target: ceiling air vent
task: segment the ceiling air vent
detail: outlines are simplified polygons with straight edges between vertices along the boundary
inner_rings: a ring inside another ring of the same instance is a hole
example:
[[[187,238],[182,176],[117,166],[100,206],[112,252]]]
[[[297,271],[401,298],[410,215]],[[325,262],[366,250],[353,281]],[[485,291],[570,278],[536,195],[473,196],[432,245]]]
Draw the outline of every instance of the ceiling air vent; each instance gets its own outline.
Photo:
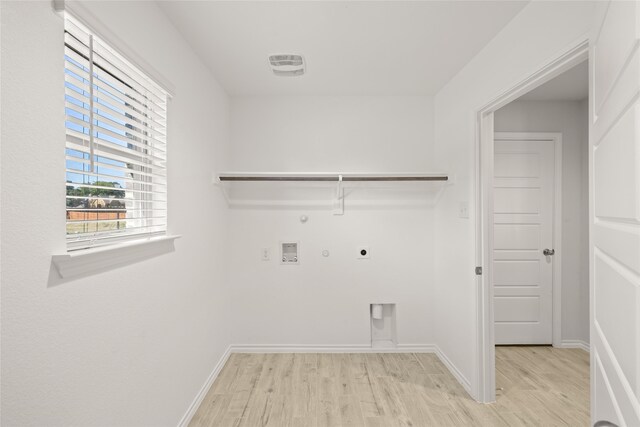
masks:
[[[274,74],[278,76],[302,76],[305,72],[305,63],[304,59],[301,55],[285,54],[269,55],[269,61]]]

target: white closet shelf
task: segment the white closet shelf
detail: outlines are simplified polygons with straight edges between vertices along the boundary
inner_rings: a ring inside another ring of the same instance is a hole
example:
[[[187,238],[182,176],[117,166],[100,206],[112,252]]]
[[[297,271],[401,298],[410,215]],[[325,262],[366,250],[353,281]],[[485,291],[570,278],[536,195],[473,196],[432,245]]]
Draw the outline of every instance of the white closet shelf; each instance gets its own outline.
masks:
[[[331,172],[323,173],[289,172],[284,173],[268,172],[224,172],[217,175],[214,180],[221,189],[230,207],[238,208],[323,209],[332,209],[335,214],[342,214],[345,205],[349,208],[373,208],[416,207],[434,206],[446,186],[452,184],[452,180],[446,173],[347,173]]]
[[[439,173],[435,174],[421,173],[385,173],[381,174],[359,173],[297,173],[293,172],[281,173],[253,173],[225,172],[218,175],[219,182],[406,182],[410,181],[419,182],[427,182],[440,181],[445,182],[449,180],[448,174]]]

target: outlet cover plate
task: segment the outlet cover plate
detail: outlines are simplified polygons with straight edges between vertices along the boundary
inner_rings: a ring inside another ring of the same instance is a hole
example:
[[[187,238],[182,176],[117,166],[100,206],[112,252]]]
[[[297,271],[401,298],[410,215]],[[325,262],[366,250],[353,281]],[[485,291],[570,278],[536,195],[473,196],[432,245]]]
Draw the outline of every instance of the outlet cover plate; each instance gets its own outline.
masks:
[[[469,203],[465,201],[459,203],[459,210],[458,214],[459,218],[464,218],[468,219],[469,217]]]

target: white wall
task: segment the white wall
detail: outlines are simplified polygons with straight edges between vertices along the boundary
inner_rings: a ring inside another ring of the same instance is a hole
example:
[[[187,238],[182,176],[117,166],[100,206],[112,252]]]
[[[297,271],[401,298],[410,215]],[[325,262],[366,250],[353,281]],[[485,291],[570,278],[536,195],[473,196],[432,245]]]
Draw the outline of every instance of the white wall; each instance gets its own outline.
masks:
[[[265,97],[233,97],[231,103],[232,138],[231,165],[233,169],[253,171],[301,171],[380,172],[421,171],[428,170],[433,164],[433,101],[431,97],[419,96],[293,96]]]
[[[230,281],[235,301],[233,339],[236,344],[254,344],[339,346],[370,345],[369,303],[396,302],[399,344],[434,344],[433,251],[433,208],[353,209],[347,203],[344,216],[334,216],[329,210],[301,210],[233,209],[230,223]],[[429,171],[432,167],[433,110],[432,99],[426,97],[242,97],[232,99],[232,163],[234,169],[246,171],[305,171],[388,172]],[[278,241],[288,239],[300,240],[302,254],[300,266],[281,266],[278,260]],[[357,245],[371,245],[371,260],[356,260]],[[272,261],[260,261],[260,248],[271,248]],[[309,215],[309,221],[302,225],[298,219],[301,214]],[[331,251],[328,259],[321,256],[323,248]]]
[[[60,281],[51,265],[51,254],[65,252],[64,169],[63,20],[51,10],[51,2],[2,2],[1,6],[2,66],[2,158],[2,219],[2,424],[8,426],[131,425],[176,426],[230,342],[229,325],[225,323],[228,303],[225,281],[225,253],[221,247],[226,238],[226,206],[211,184],[212,164],[225,164],[228,136],[228,97],[153,2],[88,2],[86,7],[145,60],[175,85],[175,96],[170,105],[169,132],[169,231],[183,236],[176,244],[176,251],[145,261],[73,281]]]
[[[475,113],[487,103],[537,70],[584,37],[589,36],[594,4],[587,2],[532,2],[517,16],[471,61],[435,97],[436,149],[437,166],[457,175],[457,184],[445,193],[436,210],[436,279],[437,317],[439,325],[446,325],[438,330],[437,343],[471,384],[472,390],[477,396],[479,368],[477,364],[476,337],[477,324],[476,293],[478,285],[474,275],[475,255],[475,223],[474,176],[476,129]],[[471,218],[462,220],[456,216],[460,201],[469,201]]]
[[[588,121],[587,100],[583,101],[515,101],[497,111],[494,116],[494,131],[499,132],[561,132],[563,137],[562,170],[562,340],[579,340],[589,343],[589,321],[588,232]]]

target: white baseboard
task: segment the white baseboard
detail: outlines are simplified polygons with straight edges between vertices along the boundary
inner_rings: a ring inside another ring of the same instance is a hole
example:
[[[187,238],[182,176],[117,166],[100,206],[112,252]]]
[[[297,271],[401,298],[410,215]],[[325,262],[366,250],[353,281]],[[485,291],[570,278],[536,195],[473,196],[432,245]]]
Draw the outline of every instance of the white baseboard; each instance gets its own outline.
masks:
[[[586,342],[581,340],[562,340],[560,346],[556,346],[554,347],[561,348],[578,348],[583,350],[587,352],[590,352],[590,347],[589,343]]]
[[[366,352],[372,350],[370,346],[364,345],[294,345],[289,344],[273,345],[269,344],[257,345],[237,344],[230,347],[232,353],[335,353]]]
[[[447,356],[438,346],[435,346],[436,351],[435,352],[441,361],[447,368],[456,379],[464,388],[470,396],[473,396],[471,389],[470,382]]]
[[[436,353],[436,345],[412,344],[397,345],[397,348],[372,348],[371,345],[269,345],[245,345],[240,344],[230,346],[230,353],[406,353],[415,352]]]
[[[200,390],[184,415],[180,421],[177,427],[187,427],[215,380],[226,363],[232,351],[231,352],[231,346],[227,348]]]
[[[402,353],[406,352],[417,353],[437,353],[437,346],[434,344],[398,344],[397,348],[395,352]]]

